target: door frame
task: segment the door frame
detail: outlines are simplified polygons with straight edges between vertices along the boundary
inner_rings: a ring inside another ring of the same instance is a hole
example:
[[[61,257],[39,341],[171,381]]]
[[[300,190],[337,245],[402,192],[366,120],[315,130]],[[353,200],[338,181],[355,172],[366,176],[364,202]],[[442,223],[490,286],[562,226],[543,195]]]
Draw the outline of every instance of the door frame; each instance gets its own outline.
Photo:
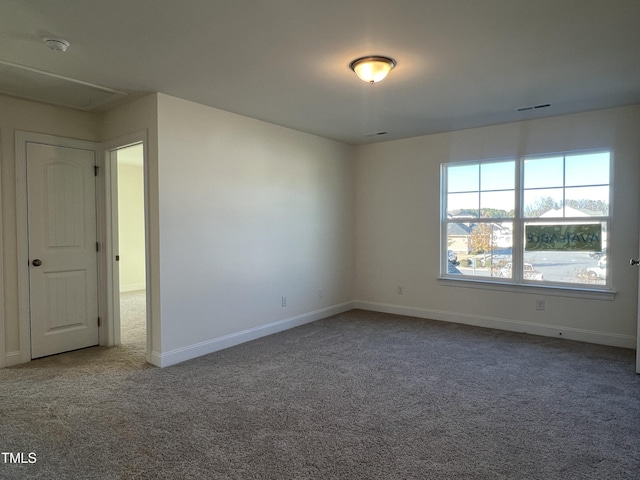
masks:
[[[0,306],[0,369],[5,368],[6,357],[5,318],[4,307],[5,303],[4,298],[4,259],[3,228],[4,223],[2,211],[3,210],[0,206]],[[0,202],[2,202],[3,193],[2,182],[2,140],[0,134]]]
[[[103,324],[106,345],[110,346],[120,344],[119,287],[119,278],[116,257],[118,250],[117,171],[117,159],[114,153],[120,149],[141,143],[143,147],[143,161],[145,244],[146,306],[146,361],[151,363],[152,344],[151,299],[151,276],[149,238],[149,201],[148,148],[147,131],[143,130],[101,144],[101,170],[104,174],[103,181],[99,182],[101,205],[98,213],[99,237],[105,247],[99,261],[103,262],[102,291],[104,292],[103,307],[106,314]]]
[[[19,354],[11,357],[11,364],[31,362],[31,333],[30,303],[28,233],[27,165],[27,151],[26,146],[29,142],[61,147],[89,150],[94,152],[96,165],[100,166],[100,143],[16,130],[15,135],[16,194],[17,255],[18,293],[18,306],[19,340],[20,347]],[[100,299],[102,289],[100,283],[101,271],[99,254],[98,265],[98,316],[103,317]],[[96,182],[96,201],[98,211],[101,200],[99,189],[100,181]],[[103,346],[103,328],[99,327],[99,343]],[[99,223],[97,224],[97,234],[99,239]],[[97,211],[96,220],[99,222],[99,216]]]

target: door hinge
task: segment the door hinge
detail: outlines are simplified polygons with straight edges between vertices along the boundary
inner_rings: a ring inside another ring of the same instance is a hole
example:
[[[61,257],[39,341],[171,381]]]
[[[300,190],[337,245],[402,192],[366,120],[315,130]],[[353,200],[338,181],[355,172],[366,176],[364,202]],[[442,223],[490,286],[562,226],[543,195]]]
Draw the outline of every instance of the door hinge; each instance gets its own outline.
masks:
[[[99,166],[95,165],[94,168],[94,174],[97,178],[99,170]]]
[[[102,318],[98,317],[98,327],[102,326],[101,325],[101,319]]]
[[[96,252],[99,252],[99,242],[96,242]]]

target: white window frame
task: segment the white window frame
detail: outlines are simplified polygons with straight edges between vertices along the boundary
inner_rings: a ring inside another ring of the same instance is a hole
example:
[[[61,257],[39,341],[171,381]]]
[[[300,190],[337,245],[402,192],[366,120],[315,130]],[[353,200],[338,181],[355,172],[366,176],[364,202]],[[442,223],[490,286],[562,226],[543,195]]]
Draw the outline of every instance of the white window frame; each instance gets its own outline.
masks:
[[[611,261],[608,262],[605,284],[590,284],[528,280],[523,278],[524,253],[524,225],[533,222],[539,224],[565,222],[584,223],[585,217],[567,217],[553,218],[525,217],[523,212],[524,184],[524,164],[525,160],[584,154],[608,153],[609,157],[609,184],[608,215],[589,217],[589,221],[604,222],[608,233],[607,256],[611,256],[610,241],[612,237],[613,211],[613,179],[614,155],[611,149],[592,149],[502,158],[498,158],[445,163],[441,164],[440,205],[440,274],[438,278],[442,284],[467,287],[526,292],[530,293],[537,290],[546,294],[612,300],[615,294],[612,284],[612,276]],[[473,224],[513,222],[512,265],[513,271],[512,278],[486,277],[448,273],[448,225],[462,222],[450,219],[447,214],[448,188],[447,167],[505,162],[515,162],[515,181],[514,216],[510,218],[473,218]],[[563,195],[567,186],[563,184]]]

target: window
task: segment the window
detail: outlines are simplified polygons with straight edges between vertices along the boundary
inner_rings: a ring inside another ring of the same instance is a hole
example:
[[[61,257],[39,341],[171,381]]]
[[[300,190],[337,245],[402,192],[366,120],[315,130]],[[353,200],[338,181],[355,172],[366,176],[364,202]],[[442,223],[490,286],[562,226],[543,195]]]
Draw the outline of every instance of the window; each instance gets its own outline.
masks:
[[[442,245],[441,276],[452,278],[465,277],[506,283],[548,285],[594,288],[608,287],[610,275],[607,269],[607,245],[610,240],[610,152],[595,151],[511,159],[442,164]]]

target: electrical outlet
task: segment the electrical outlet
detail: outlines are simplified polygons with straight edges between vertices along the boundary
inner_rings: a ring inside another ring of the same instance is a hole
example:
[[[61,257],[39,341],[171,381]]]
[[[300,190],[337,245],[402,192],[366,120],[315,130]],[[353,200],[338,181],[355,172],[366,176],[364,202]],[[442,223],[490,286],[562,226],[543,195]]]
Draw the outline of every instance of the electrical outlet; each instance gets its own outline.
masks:
[[[282,296],[282,307],[286,307],[287,305],[287,298],[286,296]]]
[[[404,291],[403,286],[397,286],[397,294],[399,295],[403,295],[404,293]]]
[[[536,310],[540,311],[544,311],[545,309],[545,300],[536,300]]]

